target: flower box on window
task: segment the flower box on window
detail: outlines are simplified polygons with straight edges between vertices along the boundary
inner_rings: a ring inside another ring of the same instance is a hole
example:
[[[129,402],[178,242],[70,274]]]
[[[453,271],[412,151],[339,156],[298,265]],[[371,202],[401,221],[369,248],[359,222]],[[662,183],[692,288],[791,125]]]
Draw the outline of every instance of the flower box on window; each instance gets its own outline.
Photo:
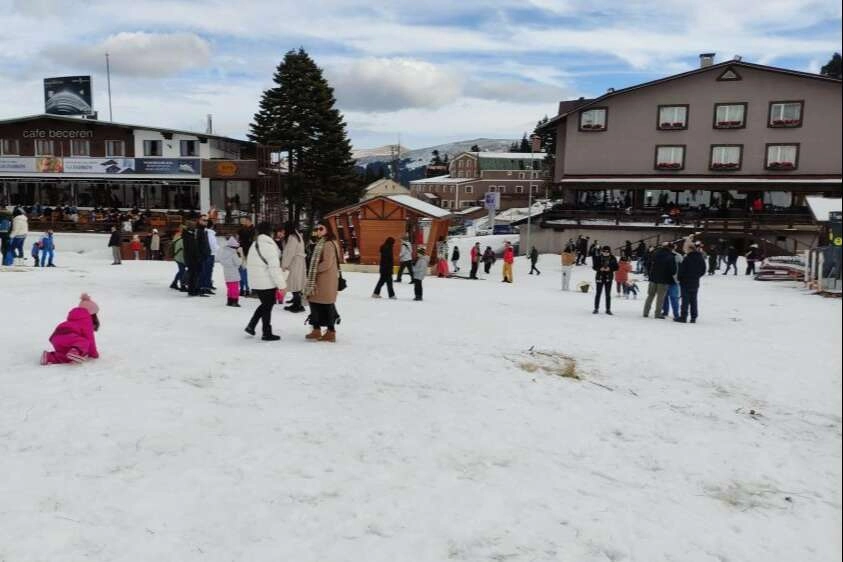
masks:
[[[590,124],[583,124],[582,127],[582,129],[592,129],[592,125]]]
[[[676,122],[672,123],[672,125],[673,127],[678,128],[684,127],[685,124],[682,122]]]
[[[662,122],[664,123],[660,123],[659,127],[662,129],[679,129],[684,128],[685,124],[681,122]]]
[[[772,162],[768,164],[768,169],[785,170],[789,170],[795,168],[794,162]]]
[[[788,127],[799,126],[801,123],[801,119],[774,119],[771,124],[774,127]]]
[[[679,169],[681,168],[681,164],[677,163],[658,163],[657,166],[658,169],[662,169],[671,170]]]
[[[715,163],[712,165],[712,169],[721,170],[725,170],[734,169],[738,168],[739,164],[737,163],[732,162],[728,163]]]
[[[742,126],[743,122],[738,120],[731,120],[727,121],[717,121],[717,128],[737,128]]]

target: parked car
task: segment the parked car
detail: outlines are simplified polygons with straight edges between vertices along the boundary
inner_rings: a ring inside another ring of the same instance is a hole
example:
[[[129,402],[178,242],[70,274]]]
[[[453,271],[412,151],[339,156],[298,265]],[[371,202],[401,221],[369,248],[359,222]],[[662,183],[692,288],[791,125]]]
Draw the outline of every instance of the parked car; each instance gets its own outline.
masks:
[[[518,230],[514,227],[510,225],[495,225],[494,227],[493,234],[517,234]]]

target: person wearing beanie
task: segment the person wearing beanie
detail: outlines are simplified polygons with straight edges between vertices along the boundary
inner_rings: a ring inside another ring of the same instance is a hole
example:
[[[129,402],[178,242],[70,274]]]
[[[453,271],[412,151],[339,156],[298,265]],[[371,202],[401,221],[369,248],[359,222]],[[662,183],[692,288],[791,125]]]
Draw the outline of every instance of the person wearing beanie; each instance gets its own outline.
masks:
[[[150,238],[150,247],[149,245],[152,260],[160,260],[161,258],[160,247],[161,241],[159,233],[157,229],[153,229],[152,234]]]
[[[423,291],[422,282],[427,273],[429,259],[426,255],[426,249],[422,246],[417,249],[417,258],[413,267],[412,273],[412,277],[414,288],[414,301],[423,301]]]
[[[95,359],[99,357],[94,334],[99,328],[100,324],[98,318],[99,307],[88,294],[82,293],[79,305],[69,311],[66,321],[59,324],[54,330],[49,340],[55,351],[42,351],[41,365],[76,363],[82,363],[90,359]]]
[[[220,250],[216,258],[218,262],[222,265],[227,292],[227,306],[234,307],[239,307],[240,269],[242,261],[238,253],[240,245],[236,237],[232,236],[227,239],[225,244]]]
[[[611,295],[614,272],[618,271],[618,262],[615,256],[611,252],[611,248],[606,244],[593,259],[593,268],[595,272],[596,291],[593,314],[598,314],[601,297],[601,293],[605,293],[605,313],[612,316],[611,307]]]

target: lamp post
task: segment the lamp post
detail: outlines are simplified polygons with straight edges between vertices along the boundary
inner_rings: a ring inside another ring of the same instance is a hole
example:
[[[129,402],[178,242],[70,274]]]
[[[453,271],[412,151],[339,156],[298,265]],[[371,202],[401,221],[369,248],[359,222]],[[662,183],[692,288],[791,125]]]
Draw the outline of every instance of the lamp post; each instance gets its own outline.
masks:
[[[537,138],[535,134],[532,134],[530,140],[530,181],[528,181],[528,206],[527,229],[527,244],[524,253],[526,256],[531,249],[531,226],[533,185],[529,182],[533,180],[532,176],[534,165],[533,161],[534,153],[534,146]]]

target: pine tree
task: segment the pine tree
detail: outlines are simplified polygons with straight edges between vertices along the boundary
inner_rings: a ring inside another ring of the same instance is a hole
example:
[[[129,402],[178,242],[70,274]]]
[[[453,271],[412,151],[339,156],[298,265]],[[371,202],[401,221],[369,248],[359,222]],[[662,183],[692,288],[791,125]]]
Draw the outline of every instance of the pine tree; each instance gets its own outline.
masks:
[[[531,145],[529,140],[528,140],[526,132],[523,135],[519,145],[519,149],[518,152],[525,153],[531,153]]]
[[[481,150],[478,144],[474,144],[473,146],[472,144],[470,151],[473,152],[480,152]]]
[[[432,152],[432,157],[429,163],[432,165],[438,165],[442,164],[442,161],[439,150],[435,149]]]
[[[835,52],[829,62],[821,68],[821,74],[839,79],[843,78],[843,71],[841,58],[841,54]]]
[[[250,139],[260,143],[278,145],[288,158],[288,182],[286,193],[289,215],[297,221],[305,210],[311,223],[319,216],[333,209],[358,200],[362,192],[362,182],[354,170],[354,163],[342,116],[336,108],[333,90],[324,78],[321,70],[303,49],[288,51],[272,76],[276,86],[264,92],[259,108],[250,127]]]

